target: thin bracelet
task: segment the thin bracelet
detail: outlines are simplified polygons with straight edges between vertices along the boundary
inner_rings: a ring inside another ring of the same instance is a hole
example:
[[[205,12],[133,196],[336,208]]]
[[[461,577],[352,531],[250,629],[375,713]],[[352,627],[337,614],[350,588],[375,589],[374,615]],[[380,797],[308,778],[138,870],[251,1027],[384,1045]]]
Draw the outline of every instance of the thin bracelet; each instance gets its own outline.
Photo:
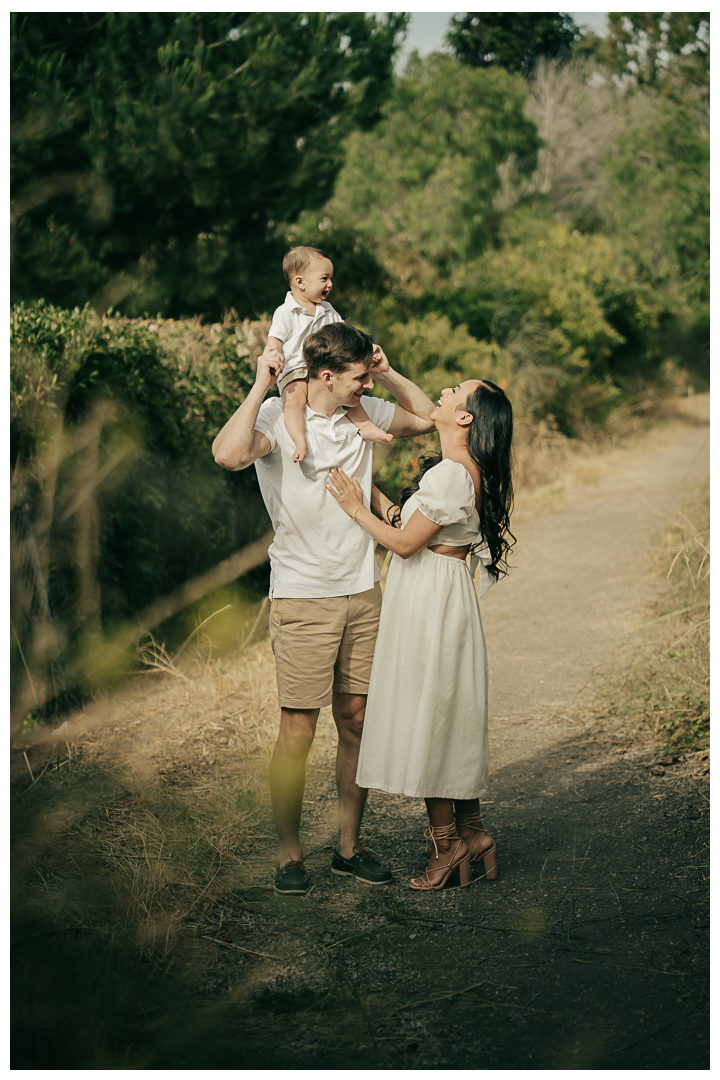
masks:
[[[358,506],[351,516],[353,521],[355,521],[355,517],[359,509],[363,508],[365,507]]]

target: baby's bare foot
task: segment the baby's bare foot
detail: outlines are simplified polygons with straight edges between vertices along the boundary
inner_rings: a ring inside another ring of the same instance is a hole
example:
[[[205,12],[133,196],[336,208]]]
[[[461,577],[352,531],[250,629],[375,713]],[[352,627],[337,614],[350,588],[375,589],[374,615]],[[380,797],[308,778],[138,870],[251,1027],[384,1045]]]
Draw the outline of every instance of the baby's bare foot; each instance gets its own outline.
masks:
[[[388,443],[393,441],[393,436],[371,423],[363,423],[357,427],[364,441],[375,441]]]

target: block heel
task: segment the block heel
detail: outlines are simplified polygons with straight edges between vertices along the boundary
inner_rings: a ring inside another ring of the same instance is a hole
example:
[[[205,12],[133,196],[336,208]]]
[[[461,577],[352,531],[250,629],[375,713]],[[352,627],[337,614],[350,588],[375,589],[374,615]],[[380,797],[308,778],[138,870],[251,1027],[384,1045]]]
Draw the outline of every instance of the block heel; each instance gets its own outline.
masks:
[[[484,874],[476,875],[476,879],[483,876],[488,880],[497,880],[497,846],[488,832],[483,826],[481,817],[479,813],[474,813],[466,816],[457,816],[456,821],[456,828],[459,834],[460,828],[470,828],[488,837],[491,841],[491,845],[470,861],[471,868],[477,866],[483,861],[484,867]]]

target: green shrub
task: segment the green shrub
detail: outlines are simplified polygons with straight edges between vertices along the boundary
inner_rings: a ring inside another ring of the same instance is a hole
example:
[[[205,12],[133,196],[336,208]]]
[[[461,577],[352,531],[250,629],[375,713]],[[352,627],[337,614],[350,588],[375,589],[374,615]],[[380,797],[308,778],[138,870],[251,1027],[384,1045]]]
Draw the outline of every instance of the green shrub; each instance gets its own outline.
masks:
[[[214,436],[245,395],[254,378],[253,359],[264,346],[266,324],[231,321],[207,327],[195,321],[100,319],[88,308],[68,312],[41,302],[11,309],[11,448],[13,476],[13,626],[16,633],[15,667],[62,671],[89,637],[98,638],[160,596],[257,538],[268,525],[254,472],[228,473],[216,467],[209,449]]]
[[[536,206],[520,208],[507,215],[503,227],[502,246],[458,267],[438,292],[428,291],[407,306],[416,312],[440,310],[476,338],[496,342],[513,367],[523,409],[529,419],[545,419],[571,437],[604,422],[610,412],[638,390],[638,379],[657,379],[660,366],[655,345],[663,307],[650,286],[639,278],[632,262],[613,241],[603,235],[585,235],[557,221],[542,200]]]

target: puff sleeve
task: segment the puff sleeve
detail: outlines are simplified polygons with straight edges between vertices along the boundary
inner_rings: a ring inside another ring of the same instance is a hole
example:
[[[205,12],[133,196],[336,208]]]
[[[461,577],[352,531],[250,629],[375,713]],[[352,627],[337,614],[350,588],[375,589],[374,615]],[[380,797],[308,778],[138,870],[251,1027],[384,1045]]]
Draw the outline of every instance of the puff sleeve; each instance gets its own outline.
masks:
[[[420,482],[419,488],[415,495],[416,507],[432,522],[443,527],[453,524],[467,521],[473,513],[475,506],[475,489],[470,475],[462,465],[449,459],[445,459],[426,472]]]

